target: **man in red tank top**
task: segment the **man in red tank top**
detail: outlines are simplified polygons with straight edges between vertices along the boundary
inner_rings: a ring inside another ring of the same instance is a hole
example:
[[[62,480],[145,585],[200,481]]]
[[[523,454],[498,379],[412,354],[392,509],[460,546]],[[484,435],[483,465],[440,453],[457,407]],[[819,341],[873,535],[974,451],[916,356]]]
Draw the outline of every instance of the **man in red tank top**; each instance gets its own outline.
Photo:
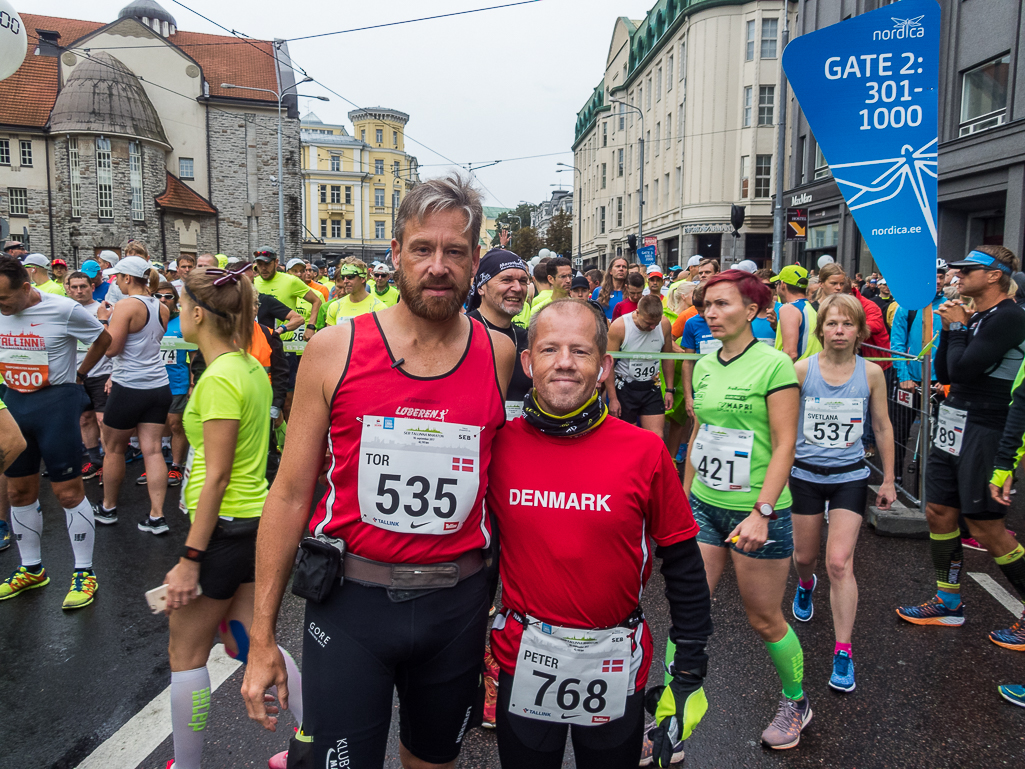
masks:
[[[482,215],[480,194],[459,176],[423,182],[405,197],[397,213],[392,251],[402,302],[381,312],[361,316],[316,334],[302,355],[295,397],[306,406],[292,422],[277,479],[266,502],[257,549],[256,603],[244,692],[250,717],[273,731],[277,719],[264,707],[264,691],[276,685],[282,706],[287,706],[287,674],[274,637],[277,613],[305,527],[310,523],[294,585],[317,584],[305,592],[303,724],[289,748],[294,766],[383,766],[395,688],[400,700],[400,759],[406,769],[454,767],[479,683],[490,597],[483,555],[492,540],[484,503],[492,440],[505,422],[504,394],[512,373],[515,351],[511,340],[460,313],[481,255],[477,243]],[[324,473],[328,490],[310,521],[309,513],[318,475]],[[344,553],[333,580],[323,578],[338,553]]]

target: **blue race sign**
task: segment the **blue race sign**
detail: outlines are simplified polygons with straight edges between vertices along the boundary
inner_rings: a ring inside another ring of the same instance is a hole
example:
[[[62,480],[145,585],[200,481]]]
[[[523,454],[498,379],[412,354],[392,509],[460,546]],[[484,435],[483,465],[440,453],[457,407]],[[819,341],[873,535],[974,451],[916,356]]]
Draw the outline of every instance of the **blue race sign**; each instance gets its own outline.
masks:
[[[940,9],[936,0],[904,0],[794,39],[784,51],[782,64],[821,150],[868,247],[898,302],[908,308],[925,308],[936,295],[938,100]]]
[[[644,246],[637,249],[637,256],[640,263],[646,266],[650,266],[656,263],[657,259],[656,246]]]

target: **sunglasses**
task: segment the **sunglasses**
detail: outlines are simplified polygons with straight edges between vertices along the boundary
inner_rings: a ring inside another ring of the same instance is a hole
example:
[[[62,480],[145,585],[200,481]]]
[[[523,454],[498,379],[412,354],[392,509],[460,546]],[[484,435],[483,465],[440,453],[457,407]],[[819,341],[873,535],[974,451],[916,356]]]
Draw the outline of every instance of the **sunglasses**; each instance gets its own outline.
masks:
[[[175,299],[175,295],[170,293],[157,293],[153,295],[159,299],[165,299],[170,300]]]

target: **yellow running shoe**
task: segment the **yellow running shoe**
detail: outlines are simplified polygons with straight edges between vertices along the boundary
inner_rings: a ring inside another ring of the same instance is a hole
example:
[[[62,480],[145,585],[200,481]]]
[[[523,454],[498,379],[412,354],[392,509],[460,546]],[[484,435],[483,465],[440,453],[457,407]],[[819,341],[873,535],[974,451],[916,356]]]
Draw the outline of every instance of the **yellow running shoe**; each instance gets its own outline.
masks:
[[[24,566],[19,566],[7,579],[0,583],[0,600],[7,600],[26,590],[44,586],[50,582],[44,568],[37,574],[31,572]]]
[[[71,587],[63,602],[62,609],[66,610],[82,608],[92,603],[96,592],[98,588],[96,575],[85,571],[73,571]]]

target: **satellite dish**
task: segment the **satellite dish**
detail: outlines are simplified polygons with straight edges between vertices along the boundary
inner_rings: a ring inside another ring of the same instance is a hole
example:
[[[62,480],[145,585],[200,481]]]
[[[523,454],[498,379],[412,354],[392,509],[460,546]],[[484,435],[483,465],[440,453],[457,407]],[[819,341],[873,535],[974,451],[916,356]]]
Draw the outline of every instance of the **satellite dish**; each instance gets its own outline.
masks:
[[[0,0],[0,80],[6,79],[15,73],[23,62],[27,52],[27,35],[21,18],[7,0]]]

